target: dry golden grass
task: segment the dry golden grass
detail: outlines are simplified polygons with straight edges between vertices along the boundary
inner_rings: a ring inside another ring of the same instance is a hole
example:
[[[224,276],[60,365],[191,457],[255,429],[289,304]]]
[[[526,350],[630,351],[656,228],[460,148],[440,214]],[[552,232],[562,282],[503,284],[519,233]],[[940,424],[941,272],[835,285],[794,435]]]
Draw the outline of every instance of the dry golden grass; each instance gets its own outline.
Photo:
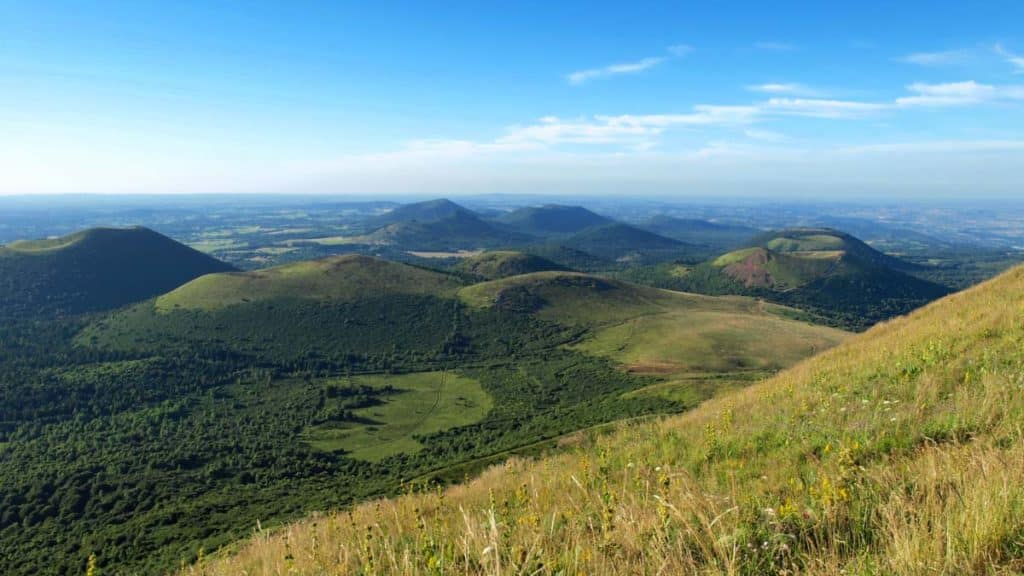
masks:
[[[539,461],[515,460],[487,471],[468,484],[364,504],[352,510],[308,519],[275,533],[259,533],[230,553],[218,554],[184,570],[183,574],[401,574],[405,575],[620,574],[1019,574],[1024,566],[1024,269],[1016,269],[993,281],[876,328],[760,384],[709,401],[686,415],[621,428],[615,434],[593,437],[570,451]]]

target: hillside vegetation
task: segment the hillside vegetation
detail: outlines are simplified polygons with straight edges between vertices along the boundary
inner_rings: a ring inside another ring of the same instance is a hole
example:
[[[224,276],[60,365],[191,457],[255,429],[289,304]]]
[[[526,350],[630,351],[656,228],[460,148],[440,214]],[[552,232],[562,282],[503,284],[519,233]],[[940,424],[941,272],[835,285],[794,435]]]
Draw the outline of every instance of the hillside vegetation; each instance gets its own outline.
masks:
[[[233,270],[230,266],[146,228],[94,228],[56,239],[21,241],[0,248],[0,318],[25,318],[77,313],[115,308],[160,294],[205,274]]]
[[[513,230],[540,236],[573,234],[588,228],[612,223],[612,220],[579,206],[568,206],[553,204],[548,204],[541,206],[520,208],[501,216],[496,220]]]
[[[474,277],[489,280],[530,273],[543,271],[564,270],[564,267],[545,258],[526,253],[513,251],[489,251],[481,254],[468,257],[458,264],[457,269],[467,273]]]
[[[683,242],[666,237],[624,223],[612,223],[588,228],[568,238],[558,241],[559,245],[610,261],[631,262],[639,262],[669,260],[692,252],[693,247]]]
[[[288,298],[322,301],[353,301],[374,296],[393,294],[425,294],[442,295],[454,293],[461,283],[450,276],[427,270],[366,256],[350,254],[313,261],[301,262],[263,270],[212,275],[197,279],[156,299],[156,309],[165,312],[173,309],[194,310],[209,310],[222,309],[232,305]]]
[[[814,228],[800,228],[763,234],[751,241],[751,246],[730,252],[695,266],[660,266],[645,281],[664,287],[709,294],[739,294],[759,297],[808,311],[834,324],[850,329],[864,329],[879,321],[903,314],[949,293],[951,289],[907,274],[917,266],[879,252],[852,236],[835,230]]]
[[[19,331],[0,325],[0,380],[0,549],[11,550],[9,574],[73,574],[93,553],[102,572],[153,574],[245,537],[256,523],[269,528],[319,510],[337,509],[400,491],[403,480],[456,482],[512,455],[552,451],[570,434],[618,421],[684,411],[724,389],[743,386],[841,340],[844,333],[799,322],[796,311],[746,298],[685,295],[577,273],[546,271],[465,286],[456,276],[366,257],[339,257],[255,272],[211,275],[157,298],[102,316],[92,316],[46,331]]]
[[[389,224],[364,235],[339,239],[340,243],[369,245],[374,246],[396,246],[411,250],[453,250],[503,247],[529,241],[531,236],[502,228],[481,219],[473,213],[462,210],[440,219],[427,221],[402,221]]]
[[[759,233],[757,229],[738,225],[713,223],[705,220],[675,217],[660,215],[652,218],[641,224],[642,228],[664,236],[691,244],[708,246],[714,248],[727,249],[743,245]]]
[[[586,435],[563,454],[537,461],[513,460],[470,482],[447,490],[427,490],[312,519],[275,532],[259,531],[242,547],[184,570],[185,574],[750,574],[1017,574],[1024,570],[1024,393],[1024,268],[1017,268],[991,281],[884,324],[760,384],[709,401],[689,413],[656,422],[622,426],[615,435]]]

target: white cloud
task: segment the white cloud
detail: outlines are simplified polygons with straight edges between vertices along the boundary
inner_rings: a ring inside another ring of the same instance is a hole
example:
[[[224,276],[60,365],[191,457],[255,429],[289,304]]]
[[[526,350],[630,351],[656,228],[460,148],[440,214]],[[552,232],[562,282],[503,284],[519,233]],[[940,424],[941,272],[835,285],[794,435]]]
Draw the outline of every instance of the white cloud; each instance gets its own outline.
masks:
[[[664,61],[664,57],[649,57],[638,61],[625,63],[614,64],[600,68],[587,69],[570,73],[565,77],[570,84],[578,85],[594,79],[611,76],[625,74],[632,74],[644,71],[654,67]]]
[[[820,91],[799,83],[765,83],[761,84],[749,85],[745,87],[748,91],[761,93],[778,95],[780,94],[798,96],[817,96],[821,94]]]
[[[844,152],[981,152],[1004,151],[1024,151],[1024,140],[927,140],[929,141],[899,142],[851,146],[839,149]]]
[[[960,106],[977,104],[997,100],[1024,100],[1024,85],[1006,85],[998,86],[978,83],[972,80],[968,81],[935,84],[915,83],[907,86],[907,90],[915,94],[895,99],[896,105],[901,107],[920,106]]]
[[[597,120],[616,126],[640,126],[658,128],[664,128],[675,125],[705,126],[712,125],[731,125],[744,124],[754,121],[759,112],[756,106],[726,106],[698,105],[693,107],[692,112],[683,114],[658,114],[640,115],[596,116]]]
[[[636,124],[616,123],[594,119],[563,120],[557,117],[543,117],[536,123],[528,125],[510,127],[506,134],[496,141],[501,144],[524,144],[545,145],[568,144],[605,144],[635,142],[657,134],[661,131],[658,126]]]
[[[744,125],[755,121],[759,112],[755,106],[712,106],[700,105],[694,107],[690,113],[635,115],[596,115],[592,117],[565,120],[552,116],[543,117],[535,123],[522,126],[512,126],[496,143],[501,145],[526,144],[550,146],[560,144],[627,144],[635,147],[638,142],[648,142],[671,127],[684,126]]]
[[[810,98],[771,98],[760,106],[763,111],[776,114],[820,118],[841,118],[858,117],[883,110],[887,107],[885,104],[842,100]]]
[[[968,51],[964,50],[946,50],[948,51],[925,52],[912,53],[896,59],[900,62],[922,66],[934,67],[961,64],[967,61],[969,57]]]
[[[612,76],[627,74],[635,74],[656,67],[670,58],[662,56],[653,56],[636,61],[613,64],[607,66],[576,71],[566,75],[566,79],[569,84],[578,85],[585,83],[591,80]],[[683,44],[668,46],[665,50],[673,57],[680,58],[685,57],[694,50],[691,46]]]
[[[993,47],[994,52],[1002,57],[1015,68],[1015,73],[1024,73],[1024,56],[1019,55],[1006,49],[1001,45],[998,44]]]

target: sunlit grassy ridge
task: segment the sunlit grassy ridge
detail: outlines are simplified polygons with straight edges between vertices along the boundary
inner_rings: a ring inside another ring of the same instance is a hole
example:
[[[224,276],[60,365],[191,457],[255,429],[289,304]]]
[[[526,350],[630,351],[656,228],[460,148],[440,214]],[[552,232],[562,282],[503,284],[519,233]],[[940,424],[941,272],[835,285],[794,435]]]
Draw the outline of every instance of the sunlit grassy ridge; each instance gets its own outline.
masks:
[[[344,255],[325,259],[291,264],[257,271],[219,274],[202,277],[158,298],[155,305],[159,311],[167,311],[175,308],[208,310],[224,308],[236,304],[286,297],[314,300],[330,300],[343,301],[387,294],[420,294],[443,295],[453,293],[460,283],[450,276],[402,264],[359,255]]]
[[[1024,366],[1024,267],[878,327],[761,384],[710,401],[686,415],[623,428],[617,434],[588,438],[566,453],[538,461],[511,461],[462,486],[361,505],[352,511],[311,519],[274,534],[259,533],[235,552],[185,570],[192,574],[441,574],[1017,574],[1024,569]]]
[[[589,334],[572,348],[589,354],[611,358],[633,373],[657,375],[666,379],[645,392],[695,403],[724,388],[745,384],[773,373],[815,353],[832,347],[846,337],[846,332],[795,320],[799,313],[792,309],[744,297],[713,297],[662,290],[574,272],[540,272],[491,281],[463,288],[459,293],[464,302],[477,306],[523,305],[534,307],[536,316],[561,323],[589,328]]]

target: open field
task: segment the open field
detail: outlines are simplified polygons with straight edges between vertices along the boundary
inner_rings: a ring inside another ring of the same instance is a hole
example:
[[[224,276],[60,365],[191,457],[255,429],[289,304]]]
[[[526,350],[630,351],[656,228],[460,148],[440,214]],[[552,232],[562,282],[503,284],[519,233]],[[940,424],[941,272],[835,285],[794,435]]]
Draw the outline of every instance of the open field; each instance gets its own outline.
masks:
[[[428,372],[399,375],[368,375],[326,382],[348,386],[369,386],[379,390],[389,386],[395,390],[384,395],[384,403],[354,410],[355,422],[343,424],[313,427],[304,434],[308,442],[315,448],[326,451],[344,450],[353,458],[375,461],[401,453],[413,454],[422,447],[414,436],[421,434],[427,434],[474,423],[486,416],[492,405],[491,399],[477,381],[449,372]]]
[[[749,371],[774,372],[809,356],[832,347],[843,339],[845,334],[838,330],[799,323],[767,313],[759,314],[742,311],[714,311],[694,310],[683,307],[634,318],[599,330],[575,348],[587,353],[613,358],[635,372],[666,374]]]

